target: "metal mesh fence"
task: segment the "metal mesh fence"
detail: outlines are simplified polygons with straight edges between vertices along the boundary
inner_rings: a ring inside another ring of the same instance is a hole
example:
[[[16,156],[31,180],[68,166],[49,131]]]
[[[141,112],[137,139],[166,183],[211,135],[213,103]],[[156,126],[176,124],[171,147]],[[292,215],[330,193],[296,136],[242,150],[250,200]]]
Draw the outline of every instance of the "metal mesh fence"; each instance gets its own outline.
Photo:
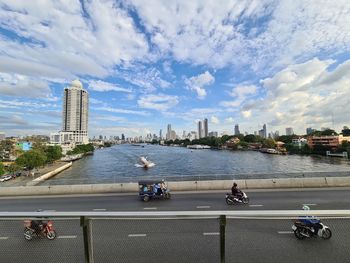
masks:
[[[67,263],[72,262],[84,262],[84,246],[81,228],[79,224],[79,220],[54,219],[54,226],[57,236],[54,240],[48,240],[45,236],[39,237],[34,235],[32,240],[29,241],[24,238],[24,219],[12,218],[7,218],[6,220],[2,219],[0,221],[0,245],[1,249],[0,258],[0,262],[7,263],[13,262],[34,263],[40,262],[51,263],[63,262]]]
[[[89,227],[89,235],[91,242],[88,248],[91,255],[91,262],[99,263],[116,262],[151,262],[155,261],[174,262],[201,262],[205,263],[222,262],[318,262],[350,262],[350,217],[339,218],[321,217],[322,223],[328,226],[332,232],[332,236],[328,241],[318,237],[303,238],[303,240],[297,239],[292,229],[294,220],[289,217],[270,218],[262,215],[255,217],[250,215],[248,219],[227,215],[225,231],[225,261],[221,261],[221,250],[220,221],[218,216],[212,216],[216,213],[203,212],[203,215],[184,216],[180,214],[176,216],[132,216],[86,217]],[[54,226],[58,236],[53,240],[35,237],[30,241],[25,240],[23,233],[23,218],[0,217],[0,243],[1,247],[0,262],[86,262],[84,243],[86,244],[81,223],[78,219],[58,218],[53,218]]]

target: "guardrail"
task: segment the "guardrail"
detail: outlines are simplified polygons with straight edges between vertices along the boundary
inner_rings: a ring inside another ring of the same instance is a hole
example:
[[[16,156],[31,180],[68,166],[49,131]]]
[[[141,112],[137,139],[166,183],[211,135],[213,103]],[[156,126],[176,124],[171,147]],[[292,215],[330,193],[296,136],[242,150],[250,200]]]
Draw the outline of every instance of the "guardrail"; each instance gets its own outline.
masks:
[[[47,218],[54,220],[75,220],[79,219],[83,238],[84,246],[85,262],[90,263],[94,263],[94,253],[92,231],[92,222],[95,220],[160,220],[170,219],[179,220],[194,219],[198,220],[205,219],[218,219],[220,242],[220,262],[225,263],[225,236],[227,219],[287,219],[295,219],[301,216],[315,216],[324,219],[350,219],[350,210],[313,210],[309,211],[293,210],[250,210],[248,211],[173,211],[163,212],[157,211],[135,212],[62,212],[45,211],[39,212],[0,212],[0,221],[9,220],[13,220]]]

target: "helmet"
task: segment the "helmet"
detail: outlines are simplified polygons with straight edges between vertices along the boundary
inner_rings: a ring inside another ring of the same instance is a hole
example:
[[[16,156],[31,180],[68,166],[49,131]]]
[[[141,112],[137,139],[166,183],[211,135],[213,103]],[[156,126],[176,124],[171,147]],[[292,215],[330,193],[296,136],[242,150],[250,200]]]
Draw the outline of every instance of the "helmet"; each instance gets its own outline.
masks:
[[[303,205],[302,209],[306,211],[309,211],[310,209],[310,207],[306,205]]]
[[[237,187],[237,183],[234,183],[233,186],[236,187]]]

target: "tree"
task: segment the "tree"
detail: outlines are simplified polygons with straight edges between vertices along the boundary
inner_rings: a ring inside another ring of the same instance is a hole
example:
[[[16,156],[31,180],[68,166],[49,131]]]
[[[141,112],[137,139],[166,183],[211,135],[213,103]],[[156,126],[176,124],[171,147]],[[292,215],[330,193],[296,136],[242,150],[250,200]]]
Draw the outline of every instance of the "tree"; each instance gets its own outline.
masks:
[[[269,148],[275,148],[276,143],[275,142],[273,139],[268,138],[263,141],[263,146]]]
[[[343,129],[342,132],[343,136],[350,136],[350,129]]]
[[[248,143],[253,143],[257,141],[256,136],[252,134],[247,134],[249,135],[244,136],[243,140]]]
[[[6,172],[5,171],[3,163],[0,162],[0,175],[2,175]]]
[[[30,170],[37,168],[44,165],[47,159],[44,153],[38,150],[29,150],[22,155],[17,158],[16,163],[17,164],[20,166],[25,167]]]
[[[17,164],[14,162],[13,163],[12,162],[8,168],[8,171],[12,174],[13,174],[17,171],[21,169],[21,167]]]
[[[337,134],[333,129],[327,129],[323,131],[321,131],[321,135],[324,136],[338,135]]]
[[[62,148],[60,146],[56,145],[54,146],[49,146],[45,149],[45,153],[47,158],[47,162],[50,163],[56,160],[59,160],[62,156]]]

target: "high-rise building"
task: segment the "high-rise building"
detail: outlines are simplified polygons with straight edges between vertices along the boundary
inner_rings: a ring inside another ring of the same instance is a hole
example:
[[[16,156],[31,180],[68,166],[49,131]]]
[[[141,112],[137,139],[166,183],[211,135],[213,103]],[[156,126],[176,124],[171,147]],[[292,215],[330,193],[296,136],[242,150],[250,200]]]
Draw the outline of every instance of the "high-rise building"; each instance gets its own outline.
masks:
[[[65,88],[64,91],[63,101],[62,122],[62,129],[59,133],[55,133],[51,134],[51,143],[65,145],[65,149],[62,148],[65,153],[69,148],[74,148],[78,144],[85,144],[89,143],[88,132],[88,116],[89,100],[89,96],[87,91],[83,89],[82,83],[78,80],[73,80],[70,86]]]
[[[205,118],[203,123],[204,127],[203,126],[204,130],[204,135],[203,133],[204,137],[208,137],[208,120],[209,119]]]
[[[159,139],[162,140],[162,129],[160,129],[159,134]]]
[[[234,130],[234,135],[239,135],[240,133],[239,129],[239,125],[237,124],[236,123]]]
[[[214,131],[210,132],[209,133],[209,137],[218,137],[218,132]]]
[[[286,129],[286,135],[289,136],[293,135],[294,133],[293,128],[289,127],[287,128]]]
[[[0,140],[4,140],[6,137],[4,132],[0,132]]]
[[[202,121],[199,121],[198,124],[198,135],[199,139],[203,137],[202,125]]]
[[[267,138],[267,133],[266,124],[264,124],[263,127],[263,129],[259,130],[259,136],[264,137],[262,138]]]
[[[170,140],[171,138],[171,124],[168,124],[167,127],[166,140]]]
[[[125,135],[123,133],[121,136],[121,140],[124,141],[125,141]]]

